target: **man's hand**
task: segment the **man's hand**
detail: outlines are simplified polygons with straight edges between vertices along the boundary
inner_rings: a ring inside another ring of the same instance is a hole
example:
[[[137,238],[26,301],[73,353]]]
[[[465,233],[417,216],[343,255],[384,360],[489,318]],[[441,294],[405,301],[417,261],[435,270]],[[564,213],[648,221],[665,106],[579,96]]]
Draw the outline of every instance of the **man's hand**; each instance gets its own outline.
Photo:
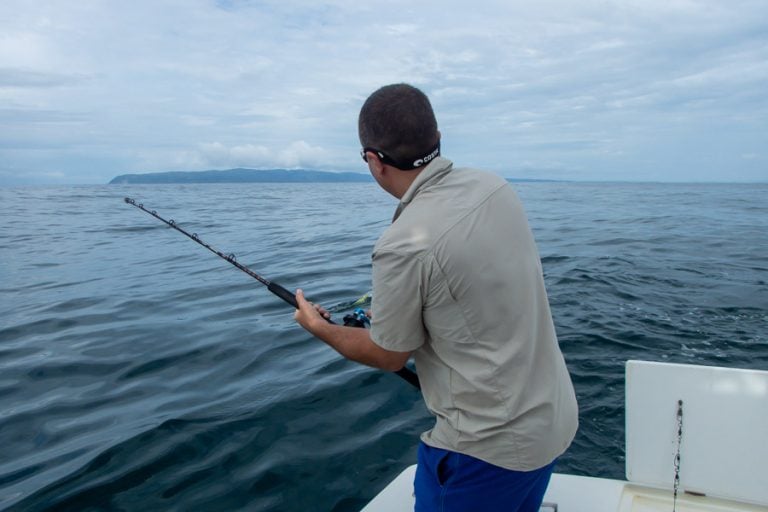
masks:
[[[313,335],[326,343],[346,358],[370,366],[390,371],[396,371],[403,367],[410,356],[410,352],[395,352],[386,350],[380,347],[371,340],[369,330],[364,328],[335,325],[326,321],[331,317],[327,310],[306,300],[301,289],[297,289],[295,296],[299,308],[295,310],[294,318],[300,325]]]
[[[304,328],[311,333],[316,335],[318,325],[325,324],[330,317],[330,313],[323,307],[307,301],[301,289],[297,289],[295,296],[299,308],[295,310],[294,319]]]

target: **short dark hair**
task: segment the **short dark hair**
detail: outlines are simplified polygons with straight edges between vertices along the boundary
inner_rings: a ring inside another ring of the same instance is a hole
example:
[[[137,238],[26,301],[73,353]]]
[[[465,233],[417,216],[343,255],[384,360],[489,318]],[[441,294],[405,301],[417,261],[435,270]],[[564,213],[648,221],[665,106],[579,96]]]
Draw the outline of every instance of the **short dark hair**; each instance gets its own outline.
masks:
[[[376,148],[399,162],[406,161],[421,157],[431,150],[437,143],[439,138],[436,118],[428,98],[421,90],[408,84],[401,83],[381,87],[368,97],[361,109],[358,121],[359,138],[362,146]]]

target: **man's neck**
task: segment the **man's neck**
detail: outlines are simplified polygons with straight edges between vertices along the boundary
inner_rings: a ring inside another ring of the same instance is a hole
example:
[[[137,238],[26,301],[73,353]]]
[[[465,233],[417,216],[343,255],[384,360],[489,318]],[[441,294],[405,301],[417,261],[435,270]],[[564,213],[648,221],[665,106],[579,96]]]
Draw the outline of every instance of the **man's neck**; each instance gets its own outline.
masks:
[[[416,169],[405,171],[393,168],[394,176],[394,188],[392,193],[398,200],[402,198],[413,183],[426,166],[423,166]]]

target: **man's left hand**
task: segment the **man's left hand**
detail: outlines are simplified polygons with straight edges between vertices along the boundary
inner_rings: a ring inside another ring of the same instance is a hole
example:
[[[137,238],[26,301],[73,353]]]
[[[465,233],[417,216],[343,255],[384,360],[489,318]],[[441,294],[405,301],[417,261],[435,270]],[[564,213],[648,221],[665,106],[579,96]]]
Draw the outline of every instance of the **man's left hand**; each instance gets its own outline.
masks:
[[[330,319],[330,313],[324,308],[306,300],[302,289],[297,289],[295,296],[299,308],[295,310],[294,319],[304,328],[311,333],[315,334],[318,322],[325,323]]]

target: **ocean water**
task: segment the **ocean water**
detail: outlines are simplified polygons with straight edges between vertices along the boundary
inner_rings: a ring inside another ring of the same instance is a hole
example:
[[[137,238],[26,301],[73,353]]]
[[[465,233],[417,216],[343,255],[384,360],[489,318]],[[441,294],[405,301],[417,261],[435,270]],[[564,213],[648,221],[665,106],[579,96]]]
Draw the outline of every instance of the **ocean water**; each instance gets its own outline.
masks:
[[[396,202],[371,183],[123,186],[0,189],[0,509],[19,511],[159,510],[357,511],[414,458],[418,435],[432,424],[418,393],[394,375],[347,362],[294,324],[291,309],[256,281],[148,215],[122,202],[131,196],[289,290],[301,286],[313,300],[340,310],[370,289],[370,251],[391,218]],[[580,429],[574,444],[558,463],[559,472],[619,478],[624,474],[624,361],[636,359],[768,369],[768,185],[516,183],[538,242],[558,335],[580,402]]]

